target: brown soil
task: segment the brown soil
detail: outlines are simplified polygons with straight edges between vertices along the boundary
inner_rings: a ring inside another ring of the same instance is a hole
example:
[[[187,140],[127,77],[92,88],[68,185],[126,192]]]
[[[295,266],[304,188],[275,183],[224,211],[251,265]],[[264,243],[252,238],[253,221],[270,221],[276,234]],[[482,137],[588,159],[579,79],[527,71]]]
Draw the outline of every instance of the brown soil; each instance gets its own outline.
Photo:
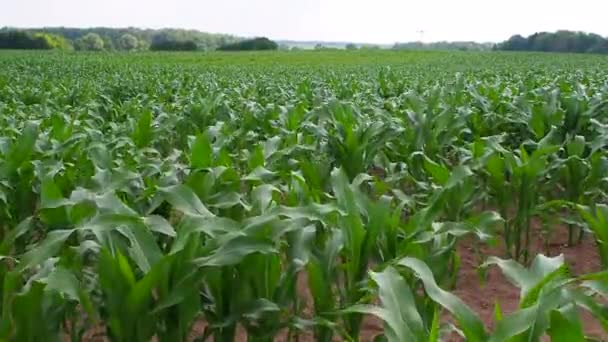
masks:
[[[469,305],[480,317],[484,322],[487,328],[491,329],[494,325],[494,311],[495,303],[499,303],[503,315],[508,315],[517,309],[519,302],[519,289],[511,284],[502,274],[498,267],[493,267],[489,270],[484,286],[480,281],[477,269],[481,261],[479,256],[475,252],[471,241],[463,241],[458,248],[461,259],[461,267],[457,284],[454,293]],[[542,235],[537,231],[533,240],[531,255],[542,254],[553,257],[562,254],[574,275],[600,271],[601,267],[600,261],[595,244],[591,236],[587,235],[581,244],[571,247],[567,246],[568,233],[566,228],[559,228],[551,237],[548,246],[543,243]],[[608,335],[603,329],[599,322],[586,312],[581,312],[586,335],[604,341],[608,341]],[[503,243],[495,247],[480,247],[481,257],[493,256],[505,258],[505,249]],[[451,337],[450,341],[457,341],[463,339]]]

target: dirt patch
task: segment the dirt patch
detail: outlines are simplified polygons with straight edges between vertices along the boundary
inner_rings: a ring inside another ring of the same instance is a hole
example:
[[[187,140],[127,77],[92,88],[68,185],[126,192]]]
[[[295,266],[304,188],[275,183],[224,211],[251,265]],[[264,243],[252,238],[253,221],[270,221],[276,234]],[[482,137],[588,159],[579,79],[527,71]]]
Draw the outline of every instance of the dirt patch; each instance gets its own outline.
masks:
[[[494,325],[494,304],[499,303],[503,314],[507,315],[517,310],[519,302],[519,289],[512,285],[502,274],[498,267],[491,267],[488,272],[485,284],[481,283],[479,274],[477,270],[480,263],[480,255],[476,254],[472,246],[474,242],[466,240],[461,242],[458,249],[461,259],[461,267],[456,288],[453,292],[469,305],[480,317],[484,322],[487,328],[492,329]],[[559,227],[552,235],[548,244],[544,243],[540,231],[535,231],[533,240],[531,255],[542,254],[553,257],[562,254],[574,275],[600,271],[602,269],[599,256],[592,236],[587,234],[581,244],[571,247],[567,246],[568,232],[566,228]],[[600,323],[587,312],[581,312],[582,321],[587,335],[603,341],[608,341],[608,335],[603,329]],[[481,257],[496,256],[505,258],[504,244],[500,243],[494,247],[480,246]],[[450,340],[456,341],[460,339],[451,337]]]

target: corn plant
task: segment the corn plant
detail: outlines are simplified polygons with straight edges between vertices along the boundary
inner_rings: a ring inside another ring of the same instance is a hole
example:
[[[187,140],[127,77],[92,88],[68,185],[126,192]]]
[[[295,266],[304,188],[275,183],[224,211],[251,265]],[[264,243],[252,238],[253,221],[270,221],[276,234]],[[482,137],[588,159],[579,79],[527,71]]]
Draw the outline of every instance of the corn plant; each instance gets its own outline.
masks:
[[[500,214],[505,218],[503,236],[508,255],[518,259],[522,257],[526,262],[529,257],[530,235],[530,226],[532,218],[540,208],[539,203],[543,189],[538,183],[547,175],[549,163],[548,159],[550,155],[558,150],[558,146],[551,145],[545,140],[538,144],[532,153],[528,152],[523,145],[518,150],[513,152],[500,148],[498,152],[486,160],[485,171],[488,176],[488,184],[496,201]],[[509,213],[515,211],[514,216]]]
[[[365,315],[377,315],[385,324],[378,340],[405,341],[437,341],[458,334],[471,341],[536,341],[547,335],[556,340],[580,340],[586,336],[576,310],[587,310],[606,327],[605,307],[599,299],[607,296],[605,271],[573,276],[560,258],[534,257],[531,248],[538,219],[549,234],[562,232],[556,222],[569,224],[569,244],[584,243],[583,231],[597,243],[603,266],[607,267],[605,213],[608,130],[607,61],[600,56],[570,56],[432,52],[361,51],[346,54],[338,51],[280,52],[269,54],[37,54],[9,51],[0,53],[0,341],[78,341],[101,337],[113,341],[176,341],[201,340],[232,341],[242,334],[250,341],[295,340],[312,335],[318,341],[363,339]],[[449,292],[459,287],[462,248],[472,248],[486,263],[482,269],[495,265],[522,291],[518,311],[505,315],[497,304],[495,329],[490,331],[467,304]],[[503,238],[510,261],[482,254],[482,246]]]
[[[589,311],[605,325],[607,316],[604,309],[594,301],[595,295],[584,290],[593,283],[597,285],[601,282],[605,283],[605,274],[588,275],[577,279],[569,277],[567,267],[563,262],[563,257],[550,258],[540,255],[533,260],[531,267],[527,269],[514,261],[491,258],[482,266],[498,265],[508,279],[521,289],[519,309],[508,315],[503,315],[498,304],[496,308],[496,325],[493,331],[487,331],[478,316],[459,298],[438,286],[431,271],[426,264],[416,258],[405,258],[381,272],[371,274],[372,281],[381,302],[381,306],[367,305],[355,305],[346,310],[375,315],[385,323],[384,338],[389,341],[438,341],[442,339],[442,335],[454,329],[441,323],[440,316],[444,309],[456,320],[456,331],[469,341],[537,341],[546,333],[554,340],[578,340],[582,341],[586,339],[577,309],[579,307]],[[421,295],[416,290],[419,282],[431,301],[429,305],[416,299]],[[407,271],[413,271],[414,278],[409,277]],[[404,273],[395,267],[403,268]]]
[[[608,209],[605,205],[602,204],[590,207],[579,205],[578,210],[586,223],[589,230],[593,232],[601,260],[605,268],[608,263],[608,231],[607,226],[608,222],[607,219]]]

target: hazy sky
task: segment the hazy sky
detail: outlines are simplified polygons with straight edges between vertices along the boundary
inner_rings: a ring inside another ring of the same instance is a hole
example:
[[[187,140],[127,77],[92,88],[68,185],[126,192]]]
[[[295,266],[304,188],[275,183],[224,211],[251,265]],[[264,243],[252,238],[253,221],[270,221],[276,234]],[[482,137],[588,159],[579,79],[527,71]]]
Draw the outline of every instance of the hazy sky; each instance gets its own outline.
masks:
[[[516,33],[529,34],[539,31],[552,31],[560,29],[581,30],[608,36],[608,23],[605,18],[608,11],[608,0],[426,0],[197,0],[1,0],[0,26],[32,27],[51,26],[89,27],[93,26],[161,28],[166,27],[188,28],[211,32],[229,33],[244,36],[267,36],[274,39],[349,41],[377,43],[392,43],[398,41],[422,40],[426,41],[453,40],[501,41]]]

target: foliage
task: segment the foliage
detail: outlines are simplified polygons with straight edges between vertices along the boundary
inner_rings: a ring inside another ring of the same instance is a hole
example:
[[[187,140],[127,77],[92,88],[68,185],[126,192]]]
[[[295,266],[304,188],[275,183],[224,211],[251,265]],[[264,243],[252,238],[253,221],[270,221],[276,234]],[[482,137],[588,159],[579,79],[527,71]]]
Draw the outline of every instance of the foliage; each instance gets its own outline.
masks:
[[[358,48],[358,46],[356,44],[350,43],[345,46],[346,51],[347,50],[357,50]]]
[[[101,36],[95,33],[89,33],[75,41],[75,48],[78,50],[99,51],[104,49],[105,43]]]
[[[497,49],[501,50],[516,51],[534,51],[557,52],[595,53],[608,53],[608,39],[596,34],[581,32],[577,32],[561,30],[553,33],[547,32],[540,32],[533,34],[526,38],[519,35],[512,36],[509,40],[497,45]]]
[[[32,33],[21,31],[7,31],[3,32],[0,32],[0,49],[54,49],[67,50],[71,48],[71,45],[62,37],[57,35],[46,33]]]
[[[121,50],[128,50],[126,51],[138,49],[140,47],[140,43],[138,39],[134,35],[126,33],[121,36],[118,42],[118,45]]]
[[[197,50],[197,46],[195,42],[191,41],[181,41],[159,40],[153,42],[150,46],[150,51],[192,51]]]
[[[218,47],[223,45],[241,40],[240,38],[231,35],[206,33],[195,30],[169,29],[160,29],[156,30],[152,29],[126,28],[106,28],[102,27],[90,28],[45,27],[24,30],[30,33],[44,33],[62,37],[68,42],[73,44],[84,36],[90,33],[98,34],[104,42],[104,49],[108,50],[112,48],[120,50],[125,46],[120,42],[124,35],[130,35],[138,39],[138,48],[143,49],[147,49],[152,43],[155,37],[160,36],[170,37],[166,40],[192,41],[196,43],[197,49],[204,50],[214,50]],[[8,28],[1,28],[0,33],[12,31],[14,29]]]
[[[577,341],[586,338],[579,313],[583,309],[607,329],[606,222],[608,119],[607,58],[596,55],[574,55],[455,52],[341,51],[325,50],[263,53],[132,53],[76,54],[6,51],[0,54],[0,336],[1,341],[79,341],[101,329],[110,341],[178,341],[199,340],[233,341],[241,330],[252,341],[295,340],[308,333],[315,341],[361,340],[366,315],[376,315],[385,325],[377,341],[440,341],[459,335],[469,341],[541,341],[546,335],[557,341]],[[518,308],[506,313],[497,305],[495,322],[485,322],[453,291],[458,281],[462,247],[478,250],[485,244],[506,245],[510,255],[480,255],[479,273],[496,266],[520,292]],[[546,236],[571,231],[594,239],[604,264],[604,272],[574,275],[564,258],[536,255],[531,238],[537,224]]]
[[[267,38],[263,37],[259,37],[252,39],[248,40],[244,40],[239,42],[223,45],[218,48],[219,51],[245,51],[268,50],[277,50],[279,46],[276,42],[272,41]]]
[[[441,42],[434,42],[430,43],[420,42],[415,42],[395,43],[391,49],[398,50],[448,50],[471,51],[490,51],[493,47],[492,43],[462,42],[451,42],[443,41]]]

